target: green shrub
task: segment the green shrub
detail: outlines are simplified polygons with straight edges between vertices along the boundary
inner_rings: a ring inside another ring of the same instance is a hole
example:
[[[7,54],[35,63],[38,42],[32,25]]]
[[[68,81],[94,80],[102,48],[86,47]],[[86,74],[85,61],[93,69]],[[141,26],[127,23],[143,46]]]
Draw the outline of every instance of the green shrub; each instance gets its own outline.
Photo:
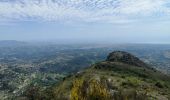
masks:
[[[156,82],[155,85],[156,86],[159,88],[163,88],[163,86],[164,88],[163,83],[159,82]]]
[[[127,80],[123,82],[122,81],[122,86],[127,86],[136,87],[140,85],[141,81],[138,79],[134,77],[128,77],[126,78]]]

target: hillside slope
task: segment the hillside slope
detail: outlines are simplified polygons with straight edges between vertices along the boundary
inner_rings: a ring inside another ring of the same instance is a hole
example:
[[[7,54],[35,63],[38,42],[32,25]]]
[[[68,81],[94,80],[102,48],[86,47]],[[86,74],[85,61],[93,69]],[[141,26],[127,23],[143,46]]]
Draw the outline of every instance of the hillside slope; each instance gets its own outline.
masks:
[[[126,52],[116,51],[111,53],[110,53],[106,61],[101,62],[97,63],[86,69],[74,75],[71,75],[63,79],[63,81],[59,84],[55,86],[52,86],[49,90],[38,96],[32,96],[33,99],[40,99],[44,100],[48,99],[55,100],[114,100],[165,100],[169,100],[170,98],[170,77],[167,76],[152,68],[151,68],[136,57]]]

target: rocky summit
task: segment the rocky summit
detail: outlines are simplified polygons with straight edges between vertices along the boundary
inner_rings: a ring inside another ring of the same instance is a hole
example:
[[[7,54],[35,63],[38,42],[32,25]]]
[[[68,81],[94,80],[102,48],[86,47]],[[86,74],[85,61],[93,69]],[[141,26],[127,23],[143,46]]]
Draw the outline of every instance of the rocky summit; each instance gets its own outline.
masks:
[[[120,62],[132,65],[140,67],[146,67],[147,65],[138,58],[131,54],[123,51],[115,51],[111,53],[110,53],[107,58],[107,61],[114,62]]]

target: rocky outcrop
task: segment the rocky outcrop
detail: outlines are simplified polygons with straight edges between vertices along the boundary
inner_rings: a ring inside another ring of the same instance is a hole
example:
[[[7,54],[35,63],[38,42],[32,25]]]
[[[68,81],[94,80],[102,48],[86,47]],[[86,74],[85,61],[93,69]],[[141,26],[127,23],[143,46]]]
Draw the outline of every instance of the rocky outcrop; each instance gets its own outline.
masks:
[[[111,53],[110,53],[107,58],[106,60],[112,62],[119,62],[126,63],[127,64],[136,66],[141,67],[146,67],[147,65],[142,61],[138,58],[129,53],[122,51],[115,51]]]

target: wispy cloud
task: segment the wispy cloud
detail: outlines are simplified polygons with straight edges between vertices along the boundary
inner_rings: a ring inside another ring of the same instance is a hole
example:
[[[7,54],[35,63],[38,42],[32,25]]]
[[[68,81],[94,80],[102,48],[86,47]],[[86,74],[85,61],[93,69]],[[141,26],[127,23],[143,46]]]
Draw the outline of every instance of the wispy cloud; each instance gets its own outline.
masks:
[[[168,0],[0,0],[0,21],[3,22],[26,20],[47,21],[77,21],[94,22],[98,21],[114,23],[125,23],[142,19],[148,19],[153,17],[158,18],[165,17],[165,16],[169,17],[170,15],[170,1]]]

